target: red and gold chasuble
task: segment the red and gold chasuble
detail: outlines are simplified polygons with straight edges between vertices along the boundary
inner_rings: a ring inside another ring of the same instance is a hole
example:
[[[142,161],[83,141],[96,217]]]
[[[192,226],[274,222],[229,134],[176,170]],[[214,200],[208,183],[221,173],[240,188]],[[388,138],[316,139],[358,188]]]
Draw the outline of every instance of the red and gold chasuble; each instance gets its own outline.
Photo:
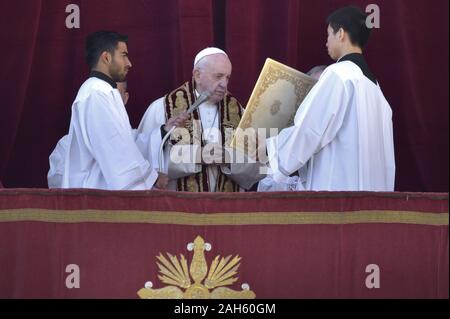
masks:
[[[229,146],[231,139],[230,132],[234,131],[238,126],[242,115],[242,107],[235,97],[227,93],[222,101],[219,102],[218,110],[219,114],[219,129],[221,133],[222,142],[222,146]],[[183,112],[187,111],[197,98],[195,92],[194,84],[186,81],[182,86],[165,96],[166,120]],[[202,170],[198,173],[177,180],[177,191],[200,192],[207,192],[211,189],[206,165],[202,165]],[[200,141],[203,149],[204,145],[202,137],[202,126],[195,123],[201,123],[198,108],[191,114],[185,125],[190,135],[188,139],[192,145],[195,140]],[[230,179],[220,171],[220,167],[218,167],[218,172],[216,188],[216,192],[235,192],[239,191],[239,185]]]

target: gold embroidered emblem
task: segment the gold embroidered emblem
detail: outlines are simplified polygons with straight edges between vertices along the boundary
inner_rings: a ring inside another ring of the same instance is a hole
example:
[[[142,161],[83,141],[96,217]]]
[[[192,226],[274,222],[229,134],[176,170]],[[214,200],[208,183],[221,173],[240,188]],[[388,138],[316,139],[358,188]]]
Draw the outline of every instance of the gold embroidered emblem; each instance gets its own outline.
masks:
[[[275,116],[280,111],[282,103],[280,102],[282,101],[276,100],[275,100],[271,106],[270,108],[270,112],[272,116]]]
[[[236,282],[238,278],[234,277],[237,273],[241,258],[237,255],[231,259],[231,255],[224,258],[219,255],[215,257],[208,269],[204,253],[205,250],[210,251],[212,246],[204,241],[202,237],[197,236],[193,243],[188,244],[188,250],[194,252],[189,270],[188,269],[187,261],[182,253],[180,259],[167,253],[168,258],[160,254],[157,258],[160,275],[157,277],[164,283],[170,285],[160,289],[152,289],[152,282],[147,282],[144,287],[138,291],[138,296],[142,299],[254,299],[256,296],[247,284],[243,284],[241,291],[234,290],[226,287]],[[191,278],[193,279],[194,283],[192,283]]]
[[[236,128],[240,121],[239,110],[239,106],[237,101],[235,98],[231,98],[229,103],[228,105],[229,119],[230,119],[229,123],[226,124],[231,125]]]
[[[187,177],[186,184],[187,182],[187,191],[192,192],[199,192],[199,186],[197,182],[196,177],[195,175],[190,175],[192,176]]]
[[[176,97],[175,104],[176,108],[173,112],[173,116],[176,116],[182,112],[186,111],[188,106],[188,104],[186,100],[185,99],[183,91],[179,91],[177,92],[176,93]]]

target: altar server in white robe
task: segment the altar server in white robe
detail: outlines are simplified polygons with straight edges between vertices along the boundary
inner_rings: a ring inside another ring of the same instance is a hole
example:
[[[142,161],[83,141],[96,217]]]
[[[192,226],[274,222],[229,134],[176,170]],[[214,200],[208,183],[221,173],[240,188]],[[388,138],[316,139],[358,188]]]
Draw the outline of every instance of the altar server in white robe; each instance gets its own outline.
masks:
[[[68,134],[66,134],[58,141],[56,146],[49,157],[49,165],[50,167],[47,176],[48,186],[50,189],[57,188],[62,188],[62,180],[64,172],[65,162],[65,155],[67,151],[68,147]],[[122,82],[117,82],[117,88],[122,98],[123,103],[126,107],[129,97],[129,93],[127,89],[127,82],[126,81]],[[145,152],[148,152],[148,146],[144,143],[138,143],[138,147],[139,146],[143,147],[143,154],[145,158]],[[133,130],[134,137],[136,138],[137,131]],[[142,137],[137,140],[142,142]]]
[[[260,170],[265,164],[250,160],[242,154],[242,163],[232,160],[239,157],[236,153],[229,157],[229,163],[224,162],[220,153],[231,152],[229,145],[231,141],[232,133],[238,126],[243,112],[243,108],[235,97],[230,94],[227,89],[232,70],[232,65],[226,53],[222,49],[210,47],[201,51],[195,56],[193,71],[193,80],[185,83],[165,96],[153,102],[148,108],[139,126],[138,131],[152,134],[152,148],[159,148],[163,136],[174,126],[182,128],[186,127],[186,143],[170,140],[164,150],[164,170],[168,172],[170,180],[168,188],[173,190],[195,192],[234,192],[249,188],[261,179]],[[197,99],[204,92],[210,92],[210,98],[190,115],[185,112]],[[204,156],[209,146],[213,151],[215,160],[208,162]],[[177,162],[172,155],[179,151],[184,153]],[[158,156],[154,156],[153,166],[159,167],[159,161]],[[202,141],[195,143],[196,138]]]
[[[113,32],[102,31],[91,34],[88,38],[86,44],[86,51],[87,61],[91,71],[89,79],[85,81],[79,90],[72,107],[72,113],[69,132],[67,139],[62,141],[64,148],[64,167],[61,188],[87,188],[117,190],[140,190],[151,189],[156,182],[162,187],[167,183],[167,178],[152,168],[151,163],[142,155],[150,152],[145,136],[136,136],[132,131],[122,98],[116,87],[116,82],[124,81],[131,65],[128,55],[127,45],[128,37]],[[152,158],[149,153],[146,158]]]
[[[358,7],[344,7],[331,14],[328,18],[328,39],[326,44],[330,57],[337,62],[327,68],[300,106],[295,117],[294,126],[284,129],[276,136],[267,140],[267,148],[272,174],[260,182],[258,191],[290,190],[361,191],[394,191],[395,169],[392,116],[391,108],[384,96],[378,83],[365,61],[362,51],[368,40],[370,32],[366,25],[366,16]]]

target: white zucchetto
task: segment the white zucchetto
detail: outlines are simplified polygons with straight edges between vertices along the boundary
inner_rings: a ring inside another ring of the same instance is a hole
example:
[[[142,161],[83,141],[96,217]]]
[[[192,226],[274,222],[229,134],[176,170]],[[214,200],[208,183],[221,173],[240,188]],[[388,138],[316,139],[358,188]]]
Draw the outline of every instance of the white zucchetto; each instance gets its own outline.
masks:
[[[208,47],[199,52],[196,56],[194,62],[194,66],[202,59],[207,56],[215,54],[223,54],[228,57],[228,55],[222,50],[218,48],[214,47]]]

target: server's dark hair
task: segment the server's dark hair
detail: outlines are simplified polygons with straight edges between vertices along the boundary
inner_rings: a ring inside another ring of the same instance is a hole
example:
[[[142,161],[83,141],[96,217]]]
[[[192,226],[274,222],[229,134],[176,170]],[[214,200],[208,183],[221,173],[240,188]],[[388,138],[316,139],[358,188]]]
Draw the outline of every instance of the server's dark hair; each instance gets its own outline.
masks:
[[[371,29],[367,27],[366,22],[367,16],[359,7],[353,6],[349,6],[338,9],[329,15],[326,21],[329,26],[333,29],[334,33],[338,32],[340,28],[341,28],[349,34],[351,43],[358,46],[362,49],[366,46],[369,38]]]
[[[90,69],[94,68],[97,64],[100,57],[102,53],[106,51],[114,55],[114,51],[117,47],[119,42],[123,42],[128,43],[128,36],[119,34],[117,32],[107,31],[99,31],[88,35],[86,42],[86,61]]]

